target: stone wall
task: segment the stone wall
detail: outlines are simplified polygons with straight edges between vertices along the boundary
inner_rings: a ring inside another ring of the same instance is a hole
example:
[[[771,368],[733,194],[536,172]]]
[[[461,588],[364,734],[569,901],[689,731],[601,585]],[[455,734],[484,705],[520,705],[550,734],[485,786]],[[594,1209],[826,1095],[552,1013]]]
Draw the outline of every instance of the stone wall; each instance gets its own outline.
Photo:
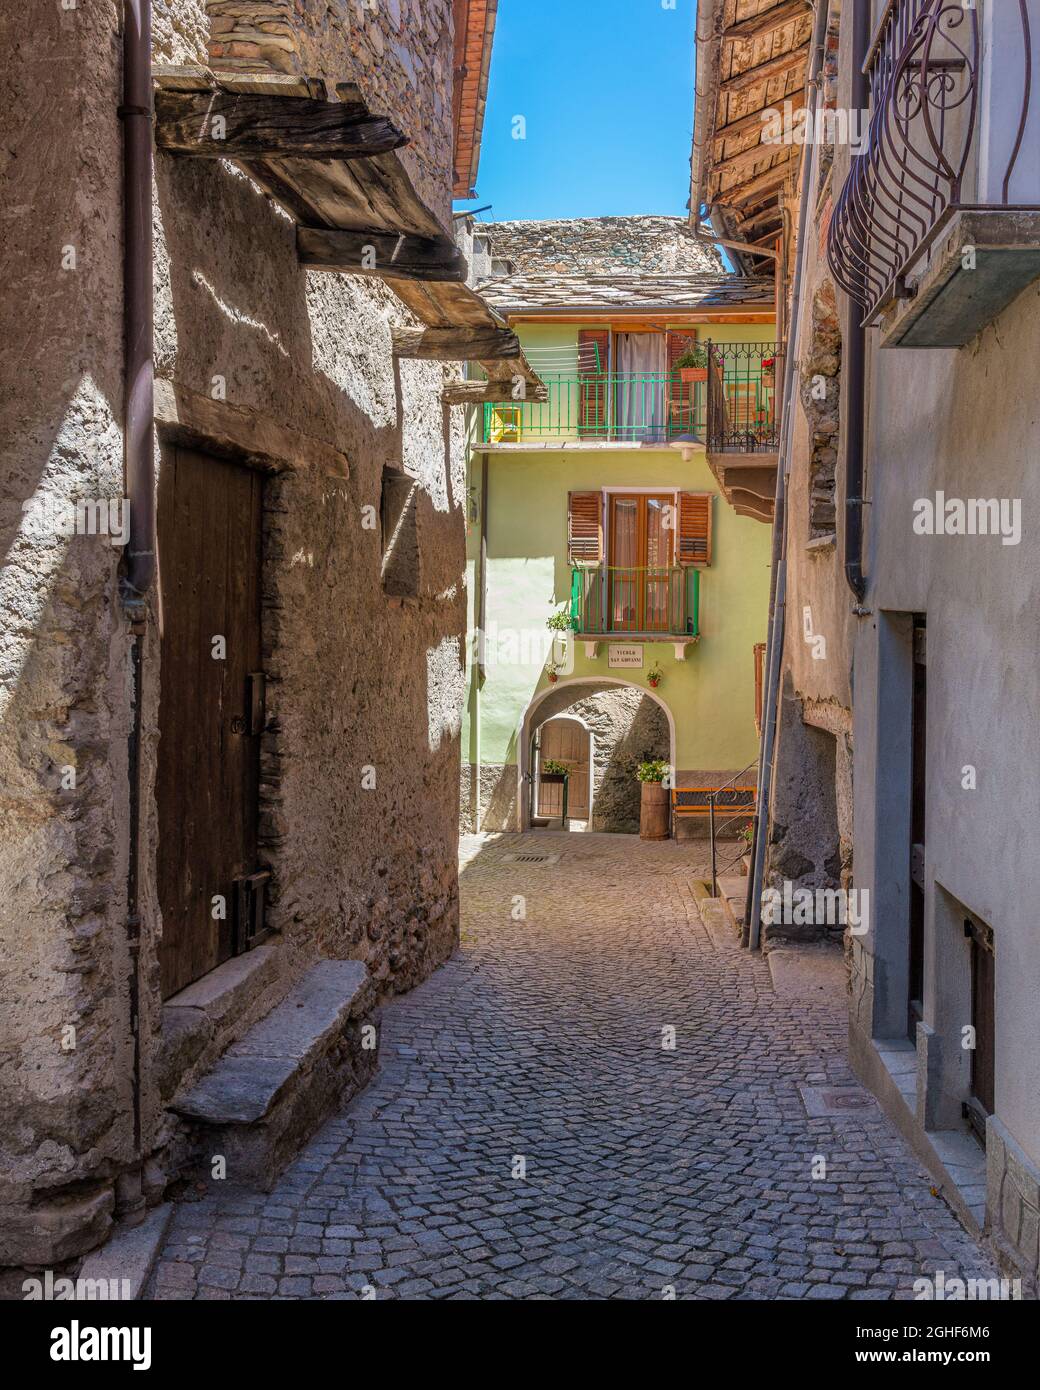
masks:
[[[317,957],[348,956],[367,962],[376,996],[411,987],[450,953],[457,938],[456,844],[464,598],[462,411],[442,411],[439,389],[452,367],[391,359],[390,325],[413,322],[406,308],[380,282],[300,271],[291,222],[243,176],[221,162],[158,158],[156,170],[156,374],[179,390],[291,444],[265,459],[264,665],[269,678],[261,840],[274,874],[270,924],[281,932],[264,999],[274,1001]],[[25,368],[5,378],[0,646],[0,1039],[0,1262],[49,1265],[100,1240],[119,1201],[136,1201],[127,929],[129,645],[116,587],[120,551],[105,536],[35,537],[22,510],[28,498],[122,497],[121,203],[118,6],[109,0],[71,10],[32,0],[29,14],[11,15],[13,158],[8,171],[13,236],[2,330]],[[211,54],[234,64],[269,65],[291,19],[301,71],[363,83],[367,97],[409,129],[420,191],[445,215],[450,180],[451,26],[448,0],[384,4],[366,13],[342,3],[277,6],[256,22],[271,51]],[[156,594],[143,648],[144,790],[141,902],[141,1157],[156,1153],[167,1139],[171,1055],[159,993],[154,780],[160,678]],[[385,468],[416,480],[419,571],[416,595],[404,601],[383,590],[381,531],[362,525],[363,508],[379,508]],[[180,0],[155,6],[155,61],[206,61],[211,21],[258,8]],[[165,1175],[152,1164],[145,1184],[150,1199],[161,1193]],[[228,1042],[251,1020],[229,1019]],[[375,768],[375,787],[361,786],[366,767]]]
[[[489,228],[494,256],[511,262],[516,271],[561,272],[585,271],[598,273],[643,271],[661,274],[672,272],[681,274],[712,273],[722,268],[716,251],[695,239],[687,218],[659,216],[621,216],[613,217],[511,221],[494,222]]]
[[[446,226],[450,226],[450,182],[445,184],[443,170],[451,168],[451,90],[453,55],[452,0],[208,0],[211,34],[207,50],[214,69],[271,70],[325,78],[331,96],[337,83],[356,82],[373,111],[389,115],[412,141],[402,154],[421,195]]]

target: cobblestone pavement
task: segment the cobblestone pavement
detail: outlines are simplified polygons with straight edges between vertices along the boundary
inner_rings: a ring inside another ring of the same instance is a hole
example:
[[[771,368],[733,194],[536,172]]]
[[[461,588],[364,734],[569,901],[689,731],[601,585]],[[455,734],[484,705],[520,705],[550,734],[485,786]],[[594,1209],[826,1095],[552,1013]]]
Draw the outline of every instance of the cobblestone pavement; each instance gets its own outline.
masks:
[[[833,1119],[808,1118],[797,1083],[853,1083],[846,1061],[844,1000],[802,1001],[774,995],[768,965],[738,948],[715,947],[700,920],[691,886],[700,851],[671,843],[645,844],[632,837],[538,833],[464,843],[462,949],[435,977],[382,1012],[381,1069],[370,1087],[323,1127],[270,1194],[226,1190],[177,1206],[151,1286],[154,1298],[453,1298],[728,1298],[860,1299],[911,1297],[913,1279],[942,1268],[948,1277],[992,1277],[995,1271],[940,1198],[899,1136],[874,1106]],[[557,863],[503,862],[517,853],[560,855]],[[826,1178],[811,1175],[816,1156],[826,1159]],[[674,1051],[661,1044],[675,1028]]]

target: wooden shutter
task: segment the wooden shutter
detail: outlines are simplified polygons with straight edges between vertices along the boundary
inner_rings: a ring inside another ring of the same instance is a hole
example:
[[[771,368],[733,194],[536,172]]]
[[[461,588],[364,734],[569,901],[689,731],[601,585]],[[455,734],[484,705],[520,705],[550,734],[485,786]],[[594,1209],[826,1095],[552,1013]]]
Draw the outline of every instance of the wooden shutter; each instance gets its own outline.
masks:
[[[608,418],[607,405],[608,379],[608,360],[610,336],[609,328],[597,329],[580,329],[578,335],[579,357],[579,369],[578,434],[606,437]],[[598,349],[600,367],[597,372],[594,363],[594,353],[590,350],[593,345]]]
[[[670,399],[675,404],[685,404],[687,412],[691,411],[695,386],[693,382],[683,382],[679,377],[675,364],[686,351],[696,346],[696,336],[669,329],[666,341]]]
[[[568,494],[568,560],[573,565],[602,563],[604,551],[603,539],[602,494],[597,491],[573,491]]]
[[[711,561],[712,493],[680,492],[679,497],[679,527],[678,562],[683,565],[709,566]]]

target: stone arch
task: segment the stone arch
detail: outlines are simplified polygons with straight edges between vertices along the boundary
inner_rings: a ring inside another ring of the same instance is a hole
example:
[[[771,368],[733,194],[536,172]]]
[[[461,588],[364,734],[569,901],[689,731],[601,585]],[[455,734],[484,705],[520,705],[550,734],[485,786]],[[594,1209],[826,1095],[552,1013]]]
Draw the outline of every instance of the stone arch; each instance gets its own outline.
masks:
[[[638,784],[634,781],[633,764],[642,751],[665,757],[675,767],[675,721],[667,704],[654,691],[623,678],[587,675],[563,680],[538,693],[527,706],[518,730],[519,822],[523,830],[531,824],[531,784],[526,775],[531,771],[531,735],[553,716],[574,717],[588,729],[592,737],[589,829],[633,832],[638,829]]]

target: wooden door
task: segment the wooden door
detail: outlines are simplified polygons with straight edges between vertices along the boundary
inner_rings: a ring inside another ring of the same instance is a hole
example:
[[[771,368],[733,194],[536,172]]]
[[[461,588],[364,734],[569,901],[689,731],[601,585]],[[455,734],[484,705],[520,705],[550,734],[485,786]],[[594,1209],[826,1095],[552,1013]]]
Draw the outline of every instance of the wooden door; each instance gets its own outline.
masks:
[[[237,890],[234,881],[256,870],[260,731],[257,691],[261,682],[261,475],[256,471],[190,450],[164,450],[159,484],[158,521],[163,617],[156,796],[158,815],[158,887],[163,926],[160,953],[162,995],[164,999],[211,970],[233,954]]]
[[[907,1029],[910,1040],[916,1044],[916,1029],[923,1016],[925,890],[925,839],[927,711],[926,625],[923,616],[915,616],[913,631],[913,683],[912,706],[910,890]]]
[[[995,960],[993,932],[987,925],[969,918],[965,925],[971,939],[971,974],[972,1024],[975,1035],[971,1061],[971,1104],[968,1108],[969,1122],[981,1141],[985,1143],[985,1120],[995,1109]]]
[[[670,626],[671,567],[674,562],[675,496],[669,493],[660,495],[640,494],[612,494],[610,507],[609,598],[611,632],[668,631]]]
[[[585,728],[577,720],[563,717],[547,721],[541,728],[539,741],[540,747],[540,766],[550,759],[566,763],[570,770],[568,796],[568,818],[586,821],[589,817],[589,760],[590,738]],[[538,813],[540,817],[559,818],[563,810],[563,786],[559,784],[538,785]]]

